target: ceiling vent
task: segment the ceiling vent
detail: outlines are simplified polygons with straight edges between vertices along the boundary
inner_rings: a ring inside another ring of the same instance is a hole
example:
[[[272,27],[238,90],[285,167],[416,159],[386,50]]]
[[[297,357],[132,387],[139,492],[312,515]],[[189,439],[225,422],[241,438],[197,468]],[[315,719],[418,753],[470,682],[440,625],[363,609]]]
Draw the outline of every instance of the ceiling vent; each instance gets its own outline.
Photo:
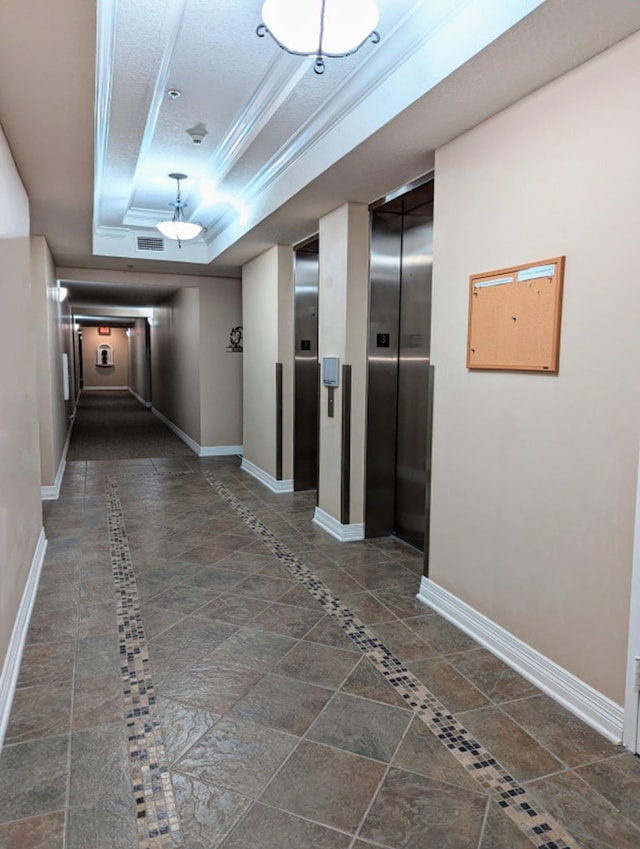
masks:
[[[137,248],[139,251],[164,252],[164,239],[157,237],[149,237],[137,236]]]

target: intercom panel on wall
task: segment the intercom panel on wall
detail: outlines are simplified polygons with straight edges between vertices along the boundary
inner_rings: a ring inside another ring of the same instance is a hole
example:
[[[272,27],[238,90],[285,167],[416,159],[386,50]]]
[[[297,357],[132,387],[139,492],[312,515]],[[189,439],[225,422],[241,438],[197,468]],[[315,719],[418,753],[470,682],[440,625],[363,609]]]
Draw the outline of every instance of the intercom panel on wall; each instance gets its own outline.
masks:
[[[322,373],[323,385],[331,387],[339,387],[339,378],[340,360],[336,357],[324,357],[322,361]]]

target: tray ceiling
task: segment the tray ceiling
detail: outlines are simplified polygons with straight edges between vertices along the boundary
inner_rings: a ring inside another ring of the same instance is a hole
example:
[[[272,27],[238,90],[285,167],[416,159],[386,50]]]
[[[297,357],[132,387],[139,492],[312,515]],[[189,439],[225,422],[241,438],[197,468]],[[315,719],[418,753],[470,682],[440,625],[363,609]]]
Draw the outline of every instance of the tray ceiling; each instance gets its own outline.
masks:
[[[45,235],[59,270],[77,281],[99,280],[99,269],[131,275],[140,271],[229,276],[239,274],[241,265],[275,242],[294,243],[316,232],[318,218],[347,200],[369,203],[429,170],[436,148],[640,28],[640,2],[628,0],[379,0],[381,41],[345,59],[328,60],[324,76],[313,74],[313,60],[291,56],[254,32],[260,21],[261,0],[97,0],[96,4],[82,0],[4,0],[0,5],[0,119],[30,199],[32,232]],[[141,250],[139,239],[160,239],[154,223],[171,215],[176,183],[167,174],[178,171],[189,175],[182,188],[188,216],[208,228],[203,236],[182,246],[160,238],[162,251]],[[205,132],[201,145],[194,144],[188,130]],[[173,88],[182,94],[175,100],[167,95]]]

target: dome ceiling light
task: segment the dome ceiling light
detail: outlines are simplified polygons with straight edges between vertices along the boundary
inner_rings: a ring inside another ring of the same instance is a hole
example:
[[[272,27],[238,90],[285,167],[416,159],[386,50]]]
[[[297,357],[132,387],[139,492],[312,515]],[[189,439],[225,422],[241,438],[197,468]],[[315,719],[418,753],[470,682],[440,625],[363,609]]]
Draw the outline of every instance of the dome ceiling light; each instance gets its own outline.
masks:
[[[381,40],[376,28],[379,18],[379,12],[375,0],[265,0],[262,9],[263,23],[258,26],[256,32],[259,37],[264,37],[268,32],[282,49],[294,55],[315,56],[314,70],[317,75],[325,72],[325,57],[345,57],[355,52],[369,39],[375,44]]]
[[[184,210],[187,204],[181,200],[180,183],[181,180],[187,179],[187,175],[180,173],[169,173],[169,177],[176,180],[177,184],[177,189],[176,200],[169,204],[174,207],[174,214],[172,219],[163,221],[156,224],[157,229],[167,238],[177,241],[179,249],[184,241],[192,240],[202,233],[205,228],[200,224],[189,222],[185,219]]]

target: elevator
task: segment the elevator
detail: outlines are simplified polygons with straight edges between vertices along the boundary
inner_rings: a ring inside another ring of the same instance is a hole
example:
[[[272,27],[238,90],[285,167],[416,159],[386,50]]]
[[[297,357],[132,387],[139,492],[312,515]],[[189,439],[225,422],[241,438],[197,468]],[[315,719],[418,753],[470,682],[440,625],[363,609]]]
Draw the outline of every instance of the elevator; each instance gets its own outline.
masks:
[[[419,550],[426,551],[428,544],[428,522],[433,369],[430,363],[430,343],[434,184],[433,178],[373,207],[371,213],[370,312],[368,363],[367,463],[365,537],[394,535]]]
[[[317,237],[294,249],[294,321],[295,325],[294,358],[294,491],[316,490],[318,477],[318,296],[319,262],[319,241]]]

